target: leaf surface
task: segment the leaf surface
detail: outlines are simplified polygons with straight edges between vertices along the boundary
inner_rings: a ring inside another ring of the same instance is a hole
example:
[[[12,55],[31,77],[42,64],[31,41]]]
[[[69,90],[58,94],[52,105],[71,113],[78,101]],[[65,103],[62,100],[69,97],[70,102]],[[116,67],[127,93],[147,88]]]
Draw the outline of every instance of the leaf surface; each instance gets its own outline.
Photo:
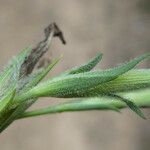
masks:
[[[63,97],[61,98],[70,97],[81,97],[85,95],[88,90],[94,88],[99,85],[113,80],[117,78],[121,75],[125,73],[135,67],[138,63],[147,58],[150,56],[149,52],[148,54],[144,55],[134,59],[127,63],[112,69],[110,69],[103,71],[98,71],[81,73],[70,75],[58,77],[47,81],[40,84],[35,87],[28,92],[18,98],[19,99],[23,99],[23,100],[29,97],[39,97],[44,96]]]

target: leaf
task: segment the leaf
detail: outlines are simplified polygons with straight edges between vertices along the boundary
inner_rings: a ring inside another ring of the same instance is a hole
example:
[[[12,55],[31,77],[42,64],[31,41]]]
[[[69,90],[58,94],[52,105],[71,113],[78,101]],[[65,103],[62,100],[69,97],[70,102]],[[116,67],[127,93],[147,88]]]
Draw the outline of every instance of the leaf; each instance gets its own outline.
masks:
[[[125,92],[132,91],[136,90],[143,89],[150,87],[150,69],[133,69],[135,70],[131,70],[128,72],[109,82],[105,83],[99,85],[94,88],[87,90],[87,95],[85,96],[90,96],[102,94],[108,93],[112,93]]]
[[[69,99],[69,101],[62,103],[54,105],[52,105],[46,108],[43,108],[25,112],[21,115],[18,119],[22,118],[31,117],[42,115],[57,113],[64,112],[80,111],[99,110],[111,110],[110,107],[112,107],[118,109],[118,111],[122,109],[127,107],[126,103],[122,101],[119,98],[119,100],[112,96],[109,96],[104,95],[96,97],[79,98],[73,99]],[[150,107],[150,99],[149,101],[150,94],[150,90],[148,89],[146,90],[141,90],[137,92],[130,92],[122,94],[121,97],[126,97],[124,98],[128,99],[130,98],[137,106],[141,108]]]
[[[0,120],[0,128],[5,121],[5,120],[7,117],[7,115],[4,115],[3,117],[2,113],[4,112],[9,115],[11,115],[7,113],[10,111],[8,107],[11,103],[12,105],[12,101],[15,95],[15,93],[19,79],[20,79],[20,74],[21,66],[27,56],[30,54],[31,50],[32,49],[28,48],[20,52],[20,54],[13,59],[12,60],[0,75],[0,88],[1,98],[0,102],[1,106],[1,120],[3,120],[4,122],[2,123]],[[2,98],[3,97],[5,98]]]
[[[4,111],[3,110],[7,111],[6,108],[6,107],[10,102],[12,100],[12,96],[15,96],[14,91],[16,91],[17,83],[19,79],[20,70],[21,64],[24,60],[25,58],[28,54],[30,50],[31,49],[26,49],[20,53],[16,58],[12,60],[10,64],[6,67],[2,73],[1,71],[0,80],[0,103],[1,107],[0,112]]]
[[[2,121],[4,122],[0,124],[0,133],[5,129],[15,120],[20,116],[21,116],[24,111],[30,106],[32,106],[30,105],[36,101],[33,100],[28,100],[30,101],[20,104],[21,105],[14,110],[10,110],[9,114],[11,114],[4,120],[6,121]]]
[[[143,113],[138,106],[134,103],[128,100],[125,101],[126,103],[129,107],[129,109],[130,107],[132,111],[133,111],[139,116],[144,119],[146,119],[146,118]]]
[[[44,69],[43,69],[39,72],[36,74],[31,74],[29,78],[28,76],[27,79],[22,79],[19,84],[22,84],[19,89],[22,91],[20,92],[22,92],[29,89],[30,88],[38,84],[47,74],[55,65],[59,62],[60,58],[55,60],[49,65]],[[11,113],[10,114],[8,117],[3,123],[0,127],[0,131],[4,130],[5,128],[17,118],[32,104],[37,100],[35,99],[31,99],[33,100],[29,100],[24,103],[23,103],[18,106],[13,110],[10,110]]]
[[[22,50],[16,57],[12,59],[9,63],[0,74],[0,82],[4,79],[7,74],[9,74],[9,72],[13,71],[14,67],[13,69],[13,66],[21,66],[26,57],[29,55],[32,49],[31,48],[27,48],[23,50]]]
[[[43,69],[36,74],[31,74],[29,78],[28,76],[27,79],[23,79],[20,81],[25,82],[24,84],[22,83],[19,84],[23,84],[23,86],[19,88],[22,90],[19,92],[23,92],[38,84],[47,74],[59,61],[61,57],[55,60],[44,69]],[[1,132],[15,120],[29,107],[38,99],[31,99],[23,103],[19,104],[19,106],[17,106],[14,110],[10,110],[10,114],[3,123],[4,124],[1,124],[0,128],[0,132]],[[21,81],[23,80],[24,80],[26,81]]]
[[[70,75],[58,77],[39,84],[28,92],[18,96],[16,99],[16,101],[23,101],[29,98],[30,97],[31,98],[44,96],[61,97],[63,98],[68,97],[79,97],[86,96],[88,90],[94,88],[99,85],[103,83],[105,83],[115,79],[121,75],[125,73],[134,67],[140,62],[144,59],[148,58],[150,55],[149,53],[147,54],[134,59],[127,63],[115,68],[103,71],[98,71],[81,73]]]
[[[22,64],[24,60],[27,56],[31,50],[32,49],[26,48],[28,49],[23,50],[20,54],[13,59],[0,75],[0,93],[3,94],[6,92],[4,91],[8,91],[8,87],[9,89],[12,85],[13,88],[14,84],[16,84],[17,83],[19,79],[20,69]]]
[[[94,68],[97,64],[101,61],[103,54],[99,53],[95,56],[97,57],[95,57],[85,64],[79,67],[74,68],[70,70],[67,72],[65,73],[72,74],[76,74],[84,72],[87,72]]]
[[[111,94],[108,96],[111,96],[120,100],[126,103],[129,108],[139,116],[144,119],[146,119],[143,113],[137,105],[131,101],[125,98],[115,94]]]
[[[14,90],[10,92],[5,95],[0,101],[0,117],[2,113],[7,110],[7,108],[12,101],[14,97],[15,91],[16,90]]]

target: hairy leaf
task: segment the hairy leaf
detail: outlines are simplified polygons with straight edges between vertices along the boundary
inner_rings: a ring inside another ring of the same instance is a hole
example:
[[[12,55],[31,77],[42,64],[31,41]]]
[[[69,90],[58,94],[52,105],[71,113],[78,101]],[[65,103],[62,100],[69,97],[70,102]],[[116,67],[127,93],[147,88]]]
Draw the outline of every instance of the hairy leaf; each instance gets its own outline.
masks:
[[[23,101],[29,98],[30,97],[34,98],[35,97],[45,96],[62,97],[80,97],[85,95],[88,89],[90,89],[94,88],[99,85],[103,83],[105,83],[115,79],[121,75],[132,69],[134,67],[140,62],[144,59],[149,57],[150,55],[150,54],[145,54],[147,55],[144,55],[134,59],[127,63],[115,68],[103,71],[88,72],[70,75],[64,76],[50,80],[49,80],[38,85],[32,89],[28,92],[23,94],[16,98],[16,101]]]
[[[112,108],[114,108],[119,111],[122,108],[126,108],[126,103],[120,100],[116,100],[116,98],[114,97],[110,97],[103,95],[104,96],[94,97],[82,98],[78,98],[71,100],[70,98],[69,102],[66,102],[50,106],[46,108],[43,108],[35,110],[25,112],[18,118],[22,118],[31,117],[43,115],[55,113],[64,112],[80,111],[93,110],[112,110]],[[133,103],[134,103],[139,107],[150,107],[150,99],[149,101],[150,94],[149,89],[145,89],[147,90],[141,90],[137,92],[131,92],[122,94],[121,96],[127,99],[131,99]]]
[[[55,60],[44,69],[43,69],[37,73],[36,74],[32,74],[28,77],[24,79],[21,80],[20,84],[22,84],[22,86],[20,86],[19,90],[22,90],[19,92],[24,92],[34,86],[38,84],[47,74],[55,65],[59,62],[60,58]],[[10,110],[10,114],[7,119],[3,122],[4,123],[0,125],[0,132],[2,131],[10,124],[22,114],[28,107],[36,101],[36,99],[31,99],[27,101],[23,103],[22,103],[15,108],[14,110]]]
[[[150,70],[148,69],[141,69],[139,70],[135,69],[137,70],[132,70],[124,74],[113,80],[109,82],[105,83],[99,85],[94,88],[90,89],[87,90],[86,96],[90,96],[102,94],[108,93],[125,92],[141,89],[149,88],[150,86]]]
[[[139,116],[144,119],[146,119],[144,115],[140,109],[134,102],[130,101],[130,100],[118,95],[114,94],[110,94],[107,96],[113,97],[126,103],[129,108],[133,111]]]
[[[7,110],[7,109],[9,105],[12,101],[14,97],[15,91],[15,90],[11,91],[10,91],[7,93],[6,94],[0,101],[0,117],[2,113]]]
[[[74,68],[70,70],[67,72],[65,73],[70,74],[75,74],[85,72],[87,72],[94,68],[97,64],[101,61],[103,54],[100,53],[95,56],[97,57],[95,57],[85,64],[79,67]]]
[[[21,52],[20,53],[19,55],[15,57],[3,71],[2,73],[1,71],[0,78],[0,93],[1,93],[0,95],[4,94],[6,90],[7,92],[9,87],[10,90],[12,86],[13,87],[15,83],[16,85],[19,79],[20,71],[20,69],[22,64],[25,58],[27,57],[31,50],[32,49],[28,48],[26,49]]]

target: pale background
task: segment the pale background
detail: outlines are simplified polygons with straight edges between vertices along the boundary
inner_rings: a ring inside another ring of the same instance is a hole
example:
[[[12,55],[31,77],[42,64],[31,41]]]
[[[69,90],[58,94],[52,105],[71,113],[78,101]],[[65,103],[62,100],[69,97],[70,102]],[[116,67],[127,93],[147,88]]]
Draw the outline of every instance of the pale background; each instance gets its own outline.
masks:
[[[34,46],[43,36],[43,29],[51,22],[55,21],[60,26],[64,33],[68,43],[65,47],[56,39],[53,43],[51,50],[47,55],[47,57],[57,57],[61,54],[63,54],[63,59],[59,65],[54,70],[50,75],[55,75],[62,71],[85,62],[87,60],[95,55],[99,50],[105,54],[102,63],[96,68],[105,68],[114,66],[146,52],[150,51],[150,0],[23,0],[0,0],[0,67],[6,64],[8,60],[18,53],[23,48],[29,45]],[[114,112],[97,111],[87,112],[83,112],[65,113],[34,118],[17,121],[10,126],[7,130],[0,135],[0,150],[70,150],[127,150],[150,150],[150,123],[149,119],[145,121],[136,116],[135,114],[128,110],[123,110],[121,115]],[[35,106],[34,107],[46,106],[59,100],[50,98],[48,99],[44,99]],[[144,111],[147,117],[150,118],[150,111]],[[147,61],[140,66],[150,66]]]

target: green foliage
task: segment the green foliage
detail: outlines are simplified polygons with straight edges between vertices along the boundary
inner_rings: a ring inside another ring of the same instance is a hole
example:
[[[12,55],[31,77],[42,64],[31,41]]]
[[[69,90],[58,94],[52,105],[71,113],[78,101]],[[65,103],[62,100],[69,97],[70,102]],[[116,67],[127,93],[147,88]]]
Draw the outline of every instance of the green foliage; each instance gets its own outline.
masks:
[[[143,55],[117,67],[106,70],[91,71],[97,64],[102,58],[102,54],[98,54],[95,58],[92,59],[87,63],[79,67],[74,68],[67,71],[55,77],[51,78],[46,81],[39,83],[58,62],[60,59],[55,60],[45,68],[32,73],[27,76],[20,76],[21,68],[24,61],[31,51],[31,49],[27,49],[23,51],[14,59],[11,62],[4,70],[0,75],[0,132],[1,132],[14,121],[19,118],[35,116],[51,113],[61,112],[68,111],[73,111],[102,109],[109,110],[120,111],[120,108],[127,106],[137,114],[144,119],[145,118],[139,107],[146,106],[150,106],[150,102],[143,98],[143,103],[138,104],[137,96],[134,101],[134,96],[128,97],[124,95],[130,93],[131,91],[135,92],[134,95],[136,95],[136,91],[150,88],[150,69],[141,70],[133,69],[136,65],[145,59],[150,58],[150,53]],[[71,98],[75,99],[75,100],[62,104],[29,112],[25,111],[39,98],[39,97],[46,97]]]
[[[92,89],[101,84],[106,83],[110,81],[115,79],[121,75],[132,69],[134,67],[140,62],[144,59],[149,57],[150,55],[150,54],[147,54],[134,59],[127,63],[122,65],[115,68],[102,71],[97,71],[81,73],[70,75],[62,76],[49,80],[38,85],[32,89],[28,92],[24,94],[23,95],[21,98],[23,100],[28,96],[32,97],[49,96],[65,98],[68,97],[70,98],[75,97],[82,97],[87,95],[87,90]],[[20,99],[17,101],[21,101]]]
[[[90,60],[90,61],[83,65],[79,67],[74,68],[68,71],[67,73],[70,74],[75,74],[80,73],[87,72],[91,70],[101,61],[103,54],[99,53],[100,54],[96,54],[98,55],[94,58]]]
[[[66,112],[78,111],[97,110],[112,110],[118,112],[120,112],[120,109],[126,107],[126,104],[123,102],[119,100],[117,100],[115,99],[117,98],[104,95],[97,97],[79,98],[72,100],[71,100],[68,102],[63,103],[50,106],[46,108],[39,109],[31,111],[28,111],[22,114],[19,119],[21,118],[25,118],[30,117],[44,115],[55,113]],[[145,89],[147,90],[141,90],[137,92],[132,92],[121,94],[121,96],[128,99],[130,98],[134,104],[135,103],[138,107],[150,107],[150,99],[149,101],[150,94],[149,89]]]
[[[0,109],[0,119],[2,117],[5,111],[7,111],[8,108],[10,103],[11,103],[14,97],[15,91],[13,90],[11,91],[8,92],[10,93],[6,93],[6,95],[2,97],[1,96]]]
[[[59,62],[60,58],[55,60],[50,64],[49,64],[46,68],[39,71],[30,75],[28,76],[30,77],[26,77],[20,80],[19,80],[18,84],[18,88],[17,88],[18,93],[27,91],[29,89],[38,84],[47,74],[55,65]],[[12,105],[10,107],[14,109],[10,109],[8,115],[4,115],[6,116],[4,121],[1,123],[0,127],[0,131],[4,131],[2,130],[4,129],[15,120],[29,107],[38,99],[30,99],[22,103],[16,105],[15,103],[15,106],[12,102]]]

